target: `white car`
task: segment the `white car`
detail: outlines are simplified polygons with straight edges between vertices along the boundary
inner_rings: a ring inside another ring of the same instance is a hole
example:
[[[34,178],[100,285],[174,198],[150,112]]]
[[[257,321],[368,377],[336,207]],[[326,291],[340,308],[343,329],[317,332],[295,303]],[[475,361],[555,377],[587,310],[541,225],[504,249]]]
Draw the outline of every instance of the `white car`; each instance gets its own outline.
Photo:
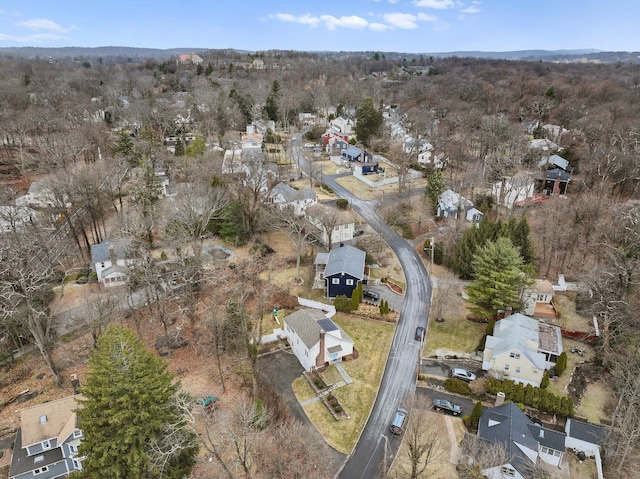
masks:
[[[468,382],[470,382],[476,379],[476,375],[473,373],[465,369],[459,368],[454,368],[451,372],[451,377],[459,379]]]

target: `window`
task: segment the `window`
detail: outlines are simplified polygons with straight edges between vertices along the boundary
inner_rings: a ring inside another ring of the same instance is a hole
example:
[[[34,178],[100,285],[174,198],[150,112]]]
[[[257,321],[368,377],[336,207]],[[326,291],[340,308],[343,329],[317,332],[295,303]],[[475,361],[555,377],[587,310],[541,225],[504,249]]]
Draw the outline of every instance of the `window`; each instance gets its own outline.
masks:
[[[78,448],[77,447],[77,446],[70,444],[69,447],[70,452],[74,454],[77,453]]]
[[[521,368],[519,367],[520,366],[516,367],[516,373],[520,373],[521,372]]]
[[[338,278],[332,278],[332,284],[336,285],[339,284],[340,284],[340,279]]]
[[[52,448],[49,440],[46,440],[41,443],[44,450],[48,449]]]
[[[561,456],[561,452],[544,446],[540,446],[540,452],[545,454],[557,457],[559,457]]]
[[[335,225],[334,229],[333,227],[334,231],[339,231],[340,227],[338,224],[336,227]]]
[[[506,371],[508,371],[510,369],[510,365],[509,364],[505,364],[504,369]]]
[[[505,476],[514,477],[515,475],[515,470],[514,470],[509,467],[504,466],[502,467],[501,468],[501,474],[503,474]]]
[[[44,466],[40,468],[34,470],[34,475],[40,474],[49,471],[48,466]]]
[[[511,352],[510,355],[511,358],[519,359],[520,358],[520,354],[518,353]]]
[[[83,469],[82,468],[80,463],[81,462],[76,459],[73,459],[73,463],[74,469],[79,470]]]
[[[352,279],[346,279],[346,285],[350,286],[354,285],[354,280]]]

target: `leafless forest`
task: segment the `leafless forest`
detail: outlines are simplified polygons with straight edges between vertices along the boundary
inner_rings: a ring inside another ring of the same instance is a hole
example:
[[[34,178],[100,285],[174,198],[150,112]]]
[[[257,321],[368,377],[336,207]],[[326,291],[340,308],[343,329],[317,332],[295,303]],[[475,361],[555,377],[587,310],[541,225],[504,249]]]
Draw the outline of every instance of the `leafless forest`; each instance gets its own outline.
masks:
[[[298,113],[313,113],[319,119],[338,106],[348,116],[369,96],[376,107],[401,117],[409,135],[426,140],[449,158],[442,172],[446,186],[478,202],[496,181],[538,168],[542,151],[529,148],[531,138],[553,141],[574,170],[565,197],[511,209],[494,206],[484,213],[493,219],[527,216],[536,253],[537,277],[554,280],[559,273],[586,286],[578,300],[582,315],[596,318],[602,333],[597,360],[610,371],[617,400],[604,464],[619,477],[634,477],[640,441],[640,323],[634,312],[640,308],[640,65],[624,64],[522,62],[460,58],[389,60],[378,54],[370,58],[284,52],[248,55],[230,51],[209,51],[200,64],[150,60],[137,63],[104,58],[48,59],[0,58],[0,205],[6,231],[0,235],[0,329],[4,359],[25,342],[35,344],[53,375],[62,381],[53,353],[56,328],[48,307],[52,287],[89,269],[90,245],[116,237],[129,239],[142,261],[134,265],[128,291],[147,291],[149,314],[158,320],[157,337],[169,342],[168,325],[183,321],[192,328],[193,345],[212,348],[221,379],[226,357],[248,357],[247,370],[241,373],[249,396],[260,396],[257,352],[249,341],[263,312],[291,300],[277,287],[259,280],[259,272],[279,269],[262,252],[260,237],[278,223],[264,211],[261,176],[252,179],[223,178],[223,151],[235,147],[248,124],[274,114],[277,140],[285,154],[291,155],[290,137],[303,129]],[[237,417],[230,417],[225,435],[254,434],[245,458],[246,477],[325,477],[315,455],[310,455],[302,427],[282,421],[269,437],[266,431],[248,432],[255,410],[238,406]],[[201,255],[204,236],[224,233],[254,247],[254,258],[214,273],[204,267]],[[120,314],[129,314],[141,332],[146,314],[122,310],[106,300],[86,312],[87,323],[96,338],[107,322]],[[47,203],[36,209],[37,217],[25,222],[11,206],[38,181],[48,190]],[[382,152],[399,165],[412,163],[385,128],[369,141],[371,150]],[[171,210],[158,207],[154,171],[163,170],[179,188]],[[459,225],[443,238],[445,252],[452,250],[466,225]],[[295,459],[295,471],[275,462],[274,449]],[[165,147],[168,136],[184,144],[184,152],[174,154]],[[277,435],[301,438],[283,451]],[[163,280],[193,287],[158,288]],[[160,247],[169,253],[170,261],[152,255]]]

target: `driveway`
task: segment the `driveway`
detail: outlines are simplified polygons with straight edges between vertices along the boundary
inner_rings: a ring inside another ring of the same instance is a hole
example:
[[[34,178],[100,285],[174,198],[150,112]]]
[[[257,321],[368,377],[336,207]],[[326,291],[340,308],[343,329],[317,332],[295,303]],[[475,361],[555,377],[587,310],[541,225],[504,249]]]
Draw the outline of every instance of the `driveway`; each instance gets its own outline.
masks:
[[[309,426],[308,433],[313,436],[313,440],[317,451],[325,457],[332,476],[336,474],[348,456],[337,451],[328,445],[312,424],[295,396],[291,386],[293,381],[302,375],[304,370],[295,356],[291,353],[280,351],[259,358],[258,369],[268,380],[274,391],[277,391],[283,405],[292,417]]]
[[[378,285],[370,283],[363,288],[366,290],[370,290],[375,291],[379,293],[381,299],[385,299],[388,303],[391,310],[393,311],[400,312],[402,308],[404,297],[393,292],[387,286],[382,284]],[[380,304],[380,300],[374,300],[370,298],[364,298],[364,301],[378,305]]]

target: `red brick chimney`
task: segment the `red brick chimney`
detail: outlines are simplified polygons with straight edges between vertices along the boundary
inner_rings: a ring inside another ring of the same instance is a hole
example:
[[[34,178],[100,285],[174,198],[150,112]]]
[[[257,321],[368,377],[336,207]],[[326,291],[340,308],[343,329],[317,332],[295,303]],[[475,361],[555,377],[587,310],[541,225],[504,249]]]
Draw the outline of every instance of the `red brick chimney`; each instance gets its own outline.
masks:
[[[560,184],[561,174],[559,171],[558,174],[555,180],[552,193],[552,196],[559,196],[560,194]]]
[[[316,367],[322,367],[325,363],[325,331],[321,329],[320,332],[319,340],[320,344],[319,348],[320,350],[318,355],[316,359]]]

